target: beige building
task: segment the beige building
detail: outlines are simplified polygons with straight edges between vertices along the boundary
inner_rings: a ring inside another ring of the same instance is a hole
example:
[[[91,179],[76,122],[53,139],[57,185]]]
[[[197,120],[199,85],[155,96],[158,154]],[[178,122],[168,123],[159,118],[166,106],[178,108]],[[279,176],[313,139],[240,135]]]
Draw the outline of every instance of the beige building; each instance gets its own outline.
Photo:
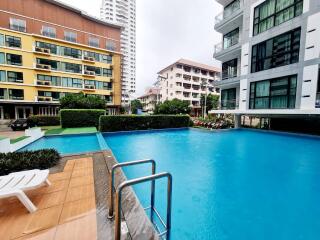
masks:
[[[156,104],[160,102],[160,88],[156,87],[151,87],[146,89],[145,94],[138,98],[142,104],[143,106],[143,111],[150,113],[153,113],[155,108]]]
[[[200,102],[201,94],[220,94],[220,89],[215,87],[215,83],[220,80],[221,69],[211,66],[199,63],[184,59],[181,59],[166,67],[158,72],[158,80],[156,84],[160,89],[160,101],[171,100],[175,98],[188,101],[193,110],[195,114],[199,113],[201,110]]]

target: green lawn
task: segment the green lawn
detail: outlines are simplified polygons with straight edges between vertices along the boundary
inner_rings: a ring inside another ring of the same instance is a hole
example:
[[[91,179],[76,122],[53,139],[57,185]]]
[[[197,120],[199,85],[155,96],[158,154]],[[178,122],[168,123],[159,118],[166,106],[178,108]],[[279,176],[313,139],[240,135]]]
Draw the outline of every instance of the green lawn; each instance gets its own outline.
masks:
[[[30,136],[22,136],[14,139],[10,139],[10,143],[13,144],[23,140],[29,137]]]
[[[45,135],[63,134],[72,134],[89,133],[96,133],[97,131],[98,130],[94,127],[75,128],[62,128],[58,126],[54,127],[44,127],[41,129],[46,130]]]

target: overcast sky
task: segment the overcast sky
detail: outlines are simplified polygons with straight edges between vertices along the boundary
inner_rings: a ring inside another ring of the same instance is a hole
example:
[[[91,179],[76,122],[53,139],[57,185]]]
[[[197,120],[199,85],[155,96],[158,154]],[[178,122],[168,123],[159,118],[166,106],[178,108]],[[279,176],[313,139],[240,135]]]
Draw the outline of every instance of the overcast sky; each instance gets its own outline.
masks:
[[[212,59],[214,45],[222,40],[220,35],[214,31],[214,16],[218,14],[222,10],[221,6],[213,0],[136,0],[136,28],[137,40],[136,38],[137,54],[137,95],[142,94],[147,87],[153,84],[156,80],[158,71],[174,62],[180,58],[184,58],[215,66],[220,68],[220,63]],[[60,0],[81,9],[92,15],[99,17],[100,11],[101,0]]]

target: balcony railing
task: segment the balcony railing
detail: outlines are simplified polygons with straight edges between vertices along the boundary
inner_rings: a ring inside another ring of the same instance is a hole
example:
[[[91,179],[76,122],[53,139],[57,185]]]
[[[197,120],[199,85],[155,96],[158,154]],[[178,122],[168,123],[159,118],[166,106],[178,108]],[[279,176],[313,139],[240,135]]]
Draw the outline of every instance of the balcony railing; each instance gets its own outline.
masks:
[[[317,93],[316,97],[316,101],[315,106],[316,108],[320,108],[320,93]]]
[[[239,101],[235,99],[231,99],[233,100],[221,100],[220,104],[219,105],[221,110],[230,110],[239,109]]]
[[[235,12],[239,10],[242,6],[242,4],[240,0],[236,0],[227,7],[220,13],[215,17],[215,24],[218,24],[225,20],[230,19]]]

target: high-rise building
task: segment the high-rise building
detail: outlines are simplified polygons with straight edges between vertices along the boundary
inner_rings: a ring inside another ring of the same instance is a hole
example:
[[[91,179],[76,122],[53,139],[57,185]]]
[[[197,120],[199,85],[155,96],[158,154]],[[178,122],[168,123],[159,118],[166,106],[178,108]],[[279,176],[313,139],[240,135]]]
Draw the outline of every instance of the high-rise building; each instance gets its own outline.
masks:
[[[212,113],[233,113],[237,115],[251,115],[271,117],[294,117],[320,114],[320,86],[319,82],[320,48],[320,0],[215,0],[224,7],[224,11],[216,17],[215,29],[222,34],[222,42],[215,46],[214,57],[222,62],[222,80],[217,84],[221,89],[221,110],[213,110]]]
[[[107,108],[110,114],[116,113],[119,109],[121,102],[121,77],[120,30],[120,26],[99,20],[88,15],[80,10],[53,0],[28,0],[27,5],[25,0],[0,0],[0,119],[27,118],[30,114],[49,115],[57,115],[59,108],[59,99],[65,95],[82,92],[87,95],[96,95],[106,100]]]
[[[130,95],[133,95],[136,91],[136,0],[102,0],[101,11],[100,9],[101,18],[105,21],[117,24],[121,24],[123,27],[121,34],[121,51],[123,55],[122,62],[122,101],[124,104],[128,102]]]
[[[193,111],[192,115],[197,115],[201,114],[201,107],[200,100],[202,94],[220,94],[220,89],[216,87],[216,83],[220,80],[220,74],[221,70],[218,68],[204,64],[184,59],[179,59],[179,60],[168,66],[158,72],[158,80],[156,84],[160,89],[160,98],[161,102],[168,100],[172,100],[176,98],[182,100],[188,101],[190,106]]]

